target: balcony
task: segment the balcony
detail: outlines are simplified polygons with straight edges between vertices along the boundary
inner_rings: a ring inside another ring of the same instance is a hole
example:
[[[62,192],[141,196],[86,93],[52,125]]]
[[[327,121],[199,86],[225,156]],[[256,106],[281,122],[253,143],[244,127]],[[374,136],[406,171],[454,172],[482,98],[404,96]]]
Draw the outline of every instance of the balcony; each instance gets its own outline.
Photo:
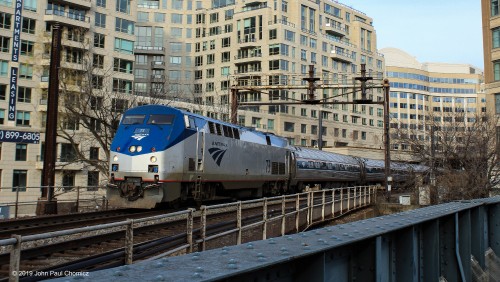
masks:
[[[151,76],[151,80],[160,81],[165,81],[165,75],[158,74],[154,74],[152,75]]]
[[[44,19],[47,22],[57,22],[63,25],[88,29],[90,29],[90,18],[86,16],[78,14],[72,13],[68,13],[63,11],[55,10],[50,10],[46,9]]]
[[[336,36],[343,37],[347,35],[347,31],[345,27],[344,26],[343,28],[341,24],[338,24],[326,23],[325,28],[325,32],[330,35]]]
[[[134,49],[134,53],[137,54],[141,54],[162,55],[165,53],[165,49],[164,47],[150,46],[135,46]]]
[[[260,9],[270,8],[272,8],[268,6],[266,1],[247,1],[249,2],[245,2],[245,4],[242,9],[241,12],[245,12],[252,11]]]
[[[356,60],[352,57],[352,55],[346,52],[336,52],[335,50],[331,50],[330,55],[330,57],[334,60],[347,63],[352,63]]]
[[[252,54],[240,55],[234,56],[235,62],[235,64],[249,63],[252,62],[258,62],[262,61],[262,53],[255,53],[257,54],[250,53]]]
[[[81,38],[84,39],[79,41],[71,40],[67,39],[67,34],[63,34],[61,42],[61,45],[69,47],[81,49],[86,50],[90,50],[91,44],[89,44],[89,41],[91,41],[87,38]]]
[[[254,73],[258,72],[256,73],[261,73],[262,69],[260,67],[258,68],[248,68],[237,70],[234,71],[234,74],[241,74]]]
[[[246,34],[246,35],[238,40],[239,46],[241,48],[254,48],[259,46],[259,45],[256,41],[255,34]]]
[[[164,61],[152,61],[151,64],[152,69],[165,69],[166,65]]]
[[[71,7],[77,7],[81,9],[91,10],[91,0],[59,0],[58,2],[64,3],[65,4]]]
[[[84,69],[83,61],[73,62],[61,61],[61,63],[60,67],[62,68],[74,70],[81,71],[85,70]]]

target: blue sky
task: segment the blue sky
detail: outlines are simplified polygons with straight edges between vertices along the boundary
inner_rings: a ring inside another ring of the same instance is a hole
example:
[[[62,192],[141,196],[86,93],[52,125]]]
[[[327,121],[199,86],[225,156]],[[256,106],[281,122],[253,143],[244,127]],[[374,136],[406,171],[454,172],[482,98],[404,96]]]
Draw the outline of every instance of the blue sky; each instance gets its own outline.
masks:
[[[484,69],[482,41],[481,0],[421,0],[415,1],[393,0],[338,0],[342,3],[364,13],[373,19],[373,24],[377,34],[377,48],[393,47],[401,49],[413,56],[420,62],[436,62],[469,64]]]

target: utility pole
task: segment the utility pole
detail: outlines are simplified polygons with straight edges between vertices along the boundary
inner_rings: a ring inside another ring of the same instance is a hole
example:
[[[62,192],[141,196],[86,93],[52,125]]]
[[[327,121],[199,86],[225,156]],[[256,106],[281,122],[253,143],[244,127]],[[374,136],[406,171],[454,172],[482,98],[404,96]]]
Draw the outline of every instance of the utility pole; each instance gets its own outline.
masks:
[[[322,124],[323,119],[322,115],[323,111],[321,110],[319,110],[319,120],[318,137],[318,149],[321,150],[322,150],[322,140],[323,128]]]
[[[384,109],[384,146],[385,156],[384,160],[385,166],[385,188],[387,195],[387,199],[390,200],[391,192],[391,185],[392,179],[390,167],[391,160],[390,153],[390,133],[389,128],[390,130],[389,123],[389,97],[390,85],[388,79],[384,79],[383,85],[384,93],[384,105],[383,103]]]
[[[42,181],[42,200],[46,200],[37,211],[42,214],[57,214],[57,203],[54,199],[55,173],[55,169],[57,145],[57,121],[58,111],[59,89],[60,48],[61,46],[61,26],[57,23],[52,24],[52,39],[49,76],[49,86],[47,108],[47,115],[45,139],[45,144]]]

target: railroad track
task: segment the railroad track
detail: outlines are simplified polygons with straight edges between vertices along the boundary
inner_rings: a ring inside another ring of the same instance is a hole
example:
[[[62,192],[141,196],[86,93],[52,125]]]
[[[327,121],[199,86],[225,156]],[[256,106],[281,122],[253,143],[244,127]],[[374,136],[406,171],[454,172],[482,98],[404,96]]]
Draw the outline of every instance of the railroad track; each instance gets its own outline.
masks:
[[[0,221],[0,239],[10,238],[13,234],[22,236],[75,228],[83,226],[95,225],[124,220],[128,218],[135,218],[152,216],[167,212],[168,211],[128,209],[121,209],[117,210],[113,210],[83,213],[78,213],[63,215],[53,215]]]
[[[45,273],[62,273],[66,271],[91,271],[124,265],[125,261],[124,241],[125,237],[124,231],[115,231],[110,233],[92,236],[24,250],[22,254],[21,269],[26,273],[34,272]],[[138,261],[175,248],[186,243],[185,222],[182,227],[174,222],[157,224],[134,229],[134,243],[133,260]],[[233,215],[224,215],[211,218],[207,230],[208,236],[229,230],[237,225]],[[0,255],[0,277],[6,279],[8,275],[9,254]],[[256,209],[243,219],[246,225],[260,220],[263,216]],[[42,277],[29,276],[20,277],[20,281],[39,281]],[[268,218],[281,214],[281,210],[269,209]],[[200,238],[200,227],[194,229],[194,239]],[[195,220],[195,224],[199,226],[199,218]],[[227,220],[229,216],[232,220]]]
[[[113,267],[125,264],[125,232],[123,227],[111,230],[105,233],[81,236],[80,238],[67,239],[48,245],[35,246],[22,250],[20,270],[27,271],[37,271],[45,273],[61,273],[65,271],[90,271]],[[142,260],[176,248],[186,244],[186,223],[183,219],[179,221],[156,223],[134,228],[134,238],[133,261]],[[207,236],[236,228],[235,210],[207,216]],[[97,220],[103,223],[117,221],[122,221],[126,219],[144,217],[159,214],[159,210],[148,214],[143,212],[135,213],[122,211],[122,214],[108,215],[104,218],[94,219],[93,225]],[[243,223],[250,224],[262,220],[263,214],[262,207],[246,208],[242,213]],[[10,258],[8,253],[0,254],[0,279],[7,279]],[[282,205],[278,203],[268,206],[266,218],[271,219],[282,214]],[[194,218],[193,240],[200,239],[200,216]],[[81,226],[85,220],[67,220],[58,226],[71,226],[76,227]],[[21,281],[36,281],[49,278],[29,276],[27,277],[20,277]],[[292,201],[285,205],[285,211],[293,211],[296,207],[296,203]],[[16,231],[25,230],[32,233],[35,229],[27,223],[25,228]],[[300,198],[300,207],[307,205],[307,198]],[[310,202],[321,203],[324,199],[317,197]],[[254,238],[246,238],[246,241],[260,240],[259,235]],[[43,224],[44,232],[49,229],[48,224]],[[326,195],[325,200],[331,200],[331,195]],[[92,215],[87,215],[87,218],[92,218]],[[2,226],[0,222],[0,231]]]

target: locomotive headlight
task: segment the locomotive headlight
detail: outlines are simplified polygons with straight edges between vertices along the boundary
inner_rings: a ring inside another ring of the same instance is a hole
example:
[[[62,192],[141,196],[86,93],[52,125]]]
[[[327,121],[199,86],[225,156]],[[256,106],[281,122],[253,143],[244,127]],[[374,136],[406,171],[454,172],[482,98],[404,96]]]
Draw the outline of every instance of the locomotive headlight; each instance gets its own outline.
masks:
[[[150,160],[153,164],[154,163],[157,161],[157,157],[153,156],[151,158],[150,156]]]
[[[134,153],[136,150],[136,146],[130,146],[129,148],[129,152]]]
[[[116,156],[113,156],[113,161],[116,161],[114,162],[118,161],[118,156],[114,155]]]
[[[142,146],[137,146],[137,152],[141,152],[142,150]]]

